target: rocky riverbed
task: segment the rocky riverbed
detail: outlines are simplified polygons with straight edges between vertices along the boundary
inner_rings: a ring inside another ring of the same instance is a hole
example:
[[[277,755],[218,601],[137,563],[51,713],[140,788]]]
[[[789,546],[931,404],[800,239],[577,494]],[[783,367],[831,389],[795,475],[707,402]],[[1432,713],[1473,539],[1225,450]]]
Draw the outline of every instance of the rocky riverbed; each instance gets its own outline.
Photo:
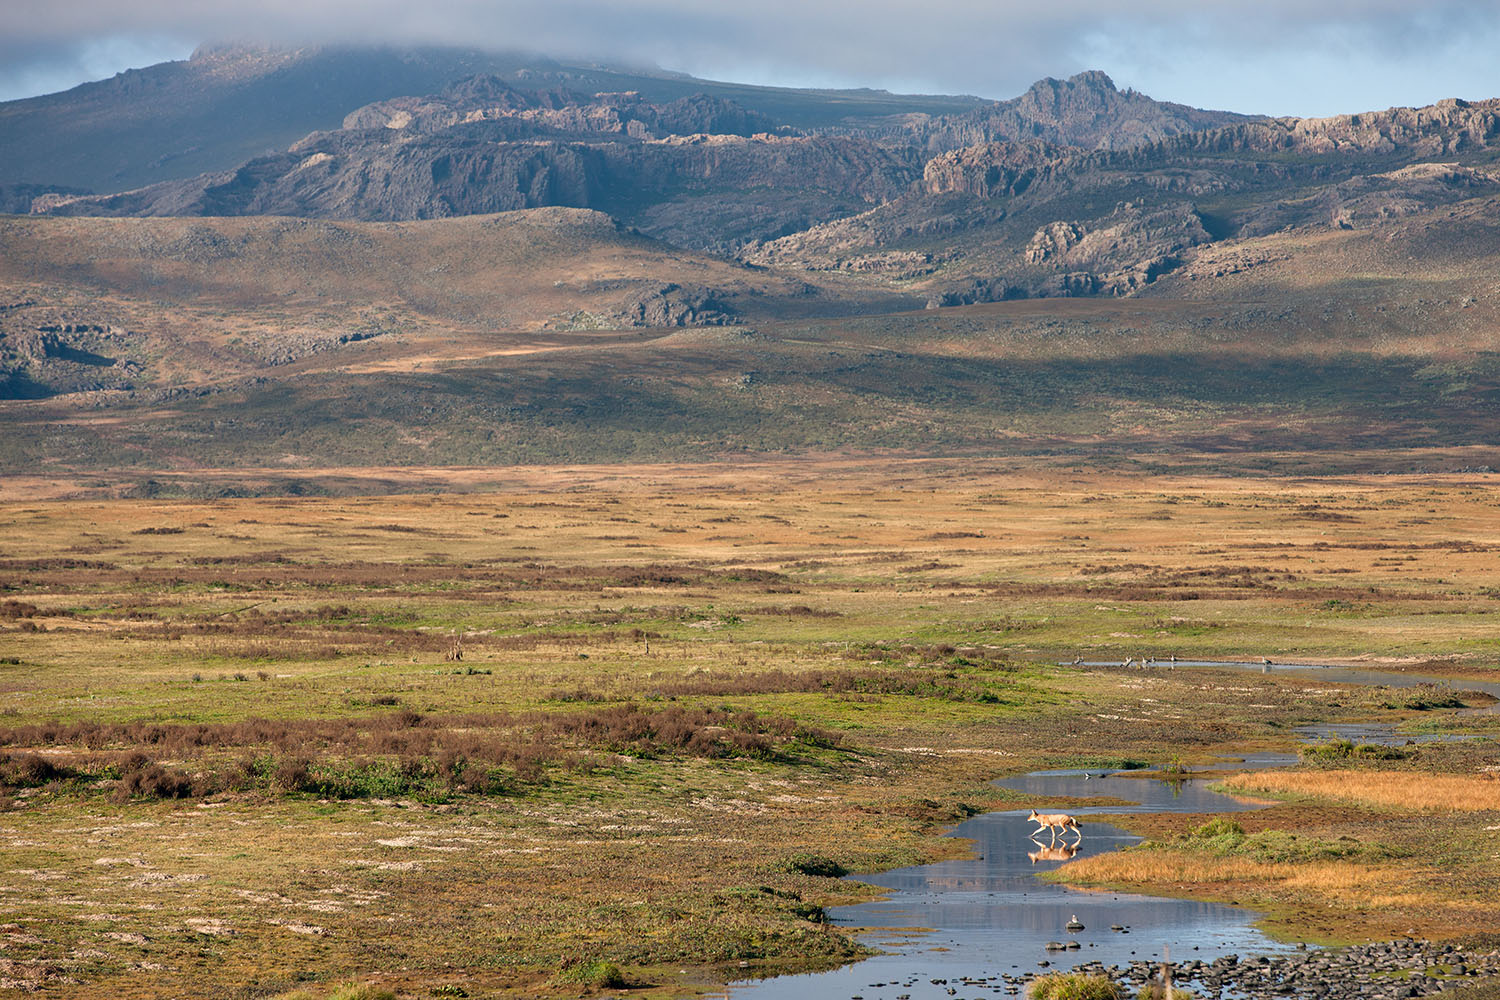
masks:
[[[1230,954],[1208,962],[1193,960],[1173,962],[1173,983],[1201,1000],[1233,997],[1251,1000],[1314,997],[1329,1000],[1352,998],[1383,1000],[1427,996],[1462,983],[1500,975],[1500,949],[1468,949],[1454,945],[1410,940],[1399,940],[1333,950],[1316,949],[1285,956],[1245,958]],[[1161,962],[1141,960],[1122,966],[1093,962],[1076,965],[1071,971],[1106,975],[1126,988],[1127,996],[1160,977]],[[950,996],[961,997],[966,989],[1011,995],[1022,993],[1029,982],[1045,972],[999,975],[991,978],[954,980],[948,984]]]

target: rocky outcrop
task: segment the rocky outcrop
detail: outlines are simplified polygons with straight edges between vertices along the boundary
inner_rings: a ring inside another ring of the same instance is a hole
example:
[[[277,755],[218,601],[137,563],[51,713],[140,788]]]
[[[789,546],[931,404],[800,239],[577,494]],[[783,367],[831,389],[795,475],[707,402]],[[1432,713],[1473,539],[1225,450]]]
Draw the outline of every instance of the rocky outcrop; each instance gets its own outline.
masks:
[[[1466,153],[1491,148],[1500,138],[1500,99],[1472,102],[1451,98],[1423,108],[1395,108],[1384,111],[1310,119],[1287,118],[1246,123],[1209,132],[1175,138],[1160,144],[1160,150],[1145,154],[1158,156],[1164,153],[1292,152],[1312,156],[1395,156],[1415,160]]]
[[[1042,141],[987,142],[938,154],[925,163],[921,181],[913,189],[868,211],[743,250],[748,261],[844,270],[892,251],[928,253],[935,263],[925,288],[934,304],[961,303],[1021,295],[1130,294],[1192,258],[1195,248],[1224,237],[1250,237],[1299,226],[1354,228],[1380,224],[1469,198],[1500,193],[1500,173],[1488,159],[1500,130],[1500,102],[1446,101],[1434,106],[1324,119],[1241,122],[1215,131],[1181,134],[1127,149],[1086,150]]]
[[[927,195],[961,194],[981,199],[1016,196],[1030,189],[1039,182],[1049,181],[1059,176],[1070,163],[1071,157],[1059,148],[1039,140],[1021,143],[988,143],[942,154],[928,161],[923,169],[922,189]]]
[[[716,298],[712,290],[699,286],[683,286],[672,283],[663,283],[641,289],[625,303],[621,315],[625,325],[650,328],[724,325],[735,321],[734,311]]]
[[[110,323],[80,321],[52,315],[27,303],[18,303],[0,310],[0,399],[41,398],[67,392],[128,388],[143,370],[130,355],[130,336],[125,329]]]

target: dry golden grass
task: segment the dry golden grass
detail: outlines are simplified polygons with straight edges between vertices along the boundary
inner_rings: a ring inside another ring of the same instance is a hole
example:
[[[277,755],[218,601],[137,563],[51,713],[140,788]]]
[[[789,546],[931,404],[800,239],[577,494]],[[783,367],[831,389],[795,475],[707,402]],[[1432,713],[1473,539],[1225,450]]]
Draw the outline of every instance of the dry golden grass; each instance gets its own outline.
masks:
[[[1491,925],[1493,882],[1478,891],[1460,891],[1448,872],[1417,860],[1382,865],[1345,861],[1323,862],[1265,862],[1247,858],[1210,855],[1169,845],[1154,845],[1148,850],[1127,851],[1075,861],[1061,868],[1057,877],[1075,886],[1103,886],[1149,893],[1240,902],[1268,913],[1264,927],[1282,937],[1341,942],[1396,936],[1414,931],[1436,937],[1449,936]]]
[[[1236,775],[1225,779],[1224,784],[1234,791],[1298,796],[1365,805],[1385,809],[1455,812],[1483,812],[1500,811],[1500,782],[1491,774],[1472,776],[1380,771],[1331,771],[1303,772],[1271,771]]]
[[[1415,901],[1430,904],[1441,902],[1432,893],[1417,891],[1407,884],[1405,874],[1368,865],[1340,863],[1294,863],[1260,862],[1251,859],[1212,857],[1160,848],[1148,851],[1122,852],[1074,861],[1065,868],[1069,882],[1127,884],[1213,891],[1215,887],[1248,883],[1279,883],[1286,891],[1307,891],[1331,898],[1357,897],[1362,905],[1388,906]]]

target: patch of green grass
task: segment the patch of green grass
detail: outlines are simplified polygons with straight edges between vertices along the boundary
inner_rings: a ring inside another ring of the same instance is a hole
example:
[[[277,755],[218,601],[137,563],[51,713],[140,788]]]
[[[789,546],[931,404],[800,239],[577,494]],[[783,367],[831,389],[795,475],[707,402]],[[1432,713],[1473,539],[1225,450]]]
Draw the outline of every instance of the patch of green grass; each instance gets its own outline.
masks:
[[[559,977],[563,982],[576,983],[592,989],[621,989],[629,986],[629,982],[621,968],[613,962],[603,959],[596,959],[580,963],[564,970]]]
[[[1289,863],[1340,860],[1375,862],[1410,856],[1410,852],[1385,845],[1368,843],[1347,835],[1332,839],[1322,839],[1279,830],[1264,830],[1248,834],[1238,822],[1219,816],[1203,824],[1177,841],[1222,856],[1240,856],[1267,863],[1285,862]]]
[[[1410,759],[1413,755],[1411,750],[1403,747],[1380,744],[1358,744],[1346,739],[1335,739],[1304,747],[1299,751],[1302,763],[1318,766],[1333,767],[1344,766],[1361,761],[1393,761]]]

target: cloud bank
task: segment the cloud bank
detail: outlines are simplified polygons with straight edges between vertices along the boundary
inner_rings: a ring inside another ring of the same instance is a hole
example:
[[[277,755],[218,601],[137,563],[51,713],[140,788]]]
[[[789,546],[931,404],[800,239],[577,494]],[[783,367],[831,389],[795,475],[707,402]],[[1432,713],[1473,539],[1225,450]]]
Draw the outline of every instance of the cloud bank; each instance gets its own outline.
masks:
[[[254,0],[220,5],[187,0],[8,0],[0,11],[0,97],[15,97],[103,76],[123,67],[183,56],[201,41],[242,40],[284,45],[337,43],[446,44],[541,52],[560,57],[651,64],[708,77],[783,85],[872,86],[896,90],[1014,96],[1035,79],[1097,68],[1153,96],[1200,106],[1276,114],[1326,114],[1432,101],[1445,96],[1500,96],[1500,7],[1491,0],[1220,0],[1137,0],[1128,4],[1095,0],[928,0],[924,3],[862,0],[527,0]]]

